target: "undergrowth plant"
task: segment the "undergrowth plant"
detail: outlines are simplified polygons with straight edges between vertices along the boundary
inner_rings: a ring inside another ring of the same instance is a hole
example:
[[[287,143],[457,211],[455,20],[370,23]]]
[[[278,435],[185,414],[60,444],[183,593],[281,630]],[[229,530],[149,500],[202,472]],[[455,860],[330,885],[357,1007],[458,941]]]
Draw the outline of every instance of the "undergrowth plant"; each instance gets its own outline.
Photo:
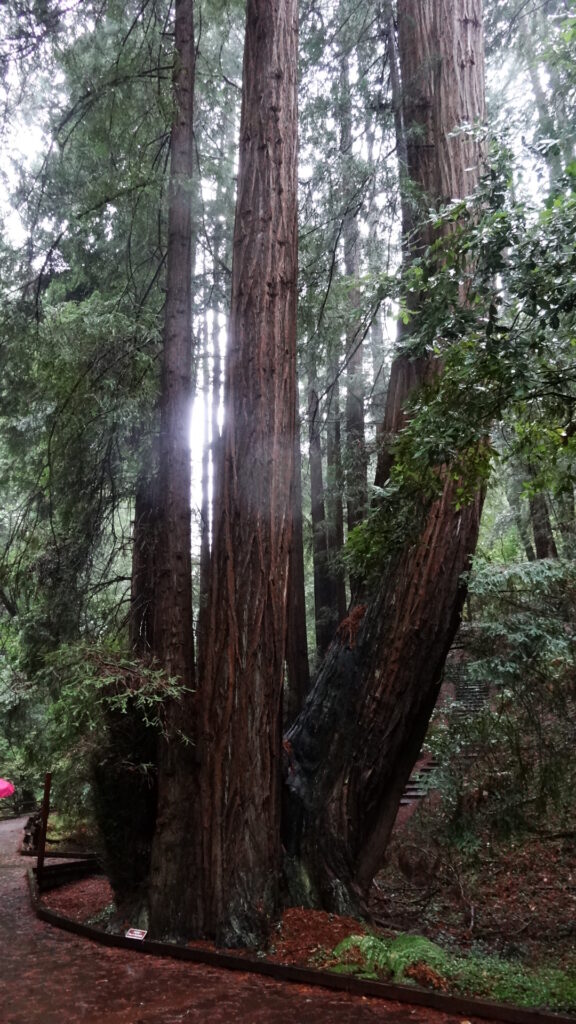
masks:
[[[545,1007],[553,1010],[571,1012],[576,1011],[576,978],[559,969],[544,967],[533,970],[516,961],[508,961],[494,955],[454,955],[422,936],[404,934],[392,939],[379,938],[373,935],[352,935],[343,940],[333,951],[332,969],[340,973],[352,973],[364,978],[385,978],[402,983],[431,983],[433,987],[457,994],[471,995],[498,1002],[508,1002],[527,1007]]]
[[[452,668],[453,680],[462,694],[469,688],[485,695],[482,708],[468,712],[459,704],[439,707],[427,742],[442,764],[433,784],[442,791],[444,810],[458,831],[469,828],[480,812],[486,821],[504,835],[518,829],[542,831],[548,815],[562,828],[573,827],[576,768],[573,753],[576,736],[576,633],[573,626],[576,610],[576,563],[558,559],[513,564],[508,566],[478,562],[469,582],[473,618],[462,634],[463,655]]]
[[[136,719],[140,728],[153,737],[162,733],[164,705],[167,699],[178,699],[182,691],[159,669],[144,664],[121,651],[102,645],[77,643],[63,646],[47,659],[43,680],[56,696],[48,711],[47,731],[54,758],[55,794],[62,811],[71,810],[73,814],[86,809],[93,779],[93,770],[99,759],[110,756],[109,737],[112,722],[118,722],[121,732],[128,732]],[[118,752],[129,772],[139,775],[155,774],[155,764],[150,756],[126,762],[126,751]]]

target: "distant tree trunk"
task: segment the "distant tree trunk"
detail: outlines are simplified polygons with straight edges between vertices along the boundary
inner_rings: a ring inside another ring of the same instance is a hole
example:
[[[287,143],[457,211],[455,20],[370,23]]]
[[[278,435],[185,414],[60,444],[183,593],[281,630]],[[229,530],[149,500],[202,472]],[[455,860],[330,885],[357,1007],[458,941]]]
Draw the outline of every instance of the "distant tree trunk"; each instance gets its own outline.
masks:
[[[203,407],[203,445],[201,463],[200,538],[200,552],[198,596],[198,611],[197,624],[199,630],[203,611],[206,601],[210,564],[211,505],[210,496],[210,472],[212,443],[211,418],[211,398],[212,384],[210,372],[210,334],[207,316],[207,309],[205,307],[202,324],[202,355],[201,360]]]
[[[325,505],[326,509],[326,530],[328,557],[333,587],[331,599],[332,614],[339,623],[345,615],[347,607],[346,584],[343,567],[339,563],[344,541],[344,475],[342,461],[342,430],[340,400],[339,367],[335,353],[332,353],[328,369],[329,378],[332,382],[330,392],[327,420]]]
[[[437,697],[444,661],[458,625],[465,592],[462,575],[476,546],[482,495],[462,510],[455,509],[454,486],[447,473],[443,493],[429,508],[423,507],[421,529],[406,539],[404,548],[389,554],[378,588],[368,607],[357,606],[342,624],[302,712],[286,738],[284,843],[287,851],[287,872],[292,898],[340,911],[361,908],[390,836],[401,793],[418,754]],[[427,195],[426,203],[466,195],[476,184],[481,150],[476,140],[453,129],[484,118],[484,89],[481,0],[403,0],[398,13],[409,175]],[[403,422],[405,401],[435,369],[425,355],[414,360],[404,354],[393,362],[385,436],[394,435]],[[391,457],[380,459],[379,479],[387,479]],[[425,233],[421,231],[414,244],[423,245]]]
[[[104,866],[112,887],[118,912],[138,925],[146,906],[146,890],[150,866],[150,852],[156,817],[156,774],[158,734],[156,728],[147,724],[141,711],[131,700],[122,711],[108,706],[104,715],[106,734],[91,764],[92,796],[95,816],[103,851]],[[131,598],[129,620],[129,638],[132,653],[145,664],[149,663],[154,646],[155,554],[157,503],[154,475],[151,480],[142,475],[137,485],[133,525]]]
[[[546,14],[542,20],[541,12],[531,11],[528,16],[521,16],[517,22],[522,46],[526,56],[526,68],[532,89],[538,122],[537,134],[539,141],[545,140],[548,144],[545,155],[545,161],[548,167],[550,187],[552,191],[558,188],[563,172],[563,156],[559,136],[563,134],[556,123],[550,108],[550,97],[546,96],[540,77],[540,64],[541,58],[538,53],[542,46],[542,40],[546,34],[546,29],[541,22],[546,20]]]
[[[285,704],[283,717],[285,725],[291,724],[301,709],[310,687],[310,675],[308,653],[305,583],[301,468],[301,446],[299,422],[299,414],[297,409],[294,445],[294,474],[292,500],[293,532],[290,559],[288,587],[288,611],[286,657],[286,687]]]
[[[131,597],[129,623],[129,637],[131,650],[138,656],[147,660],[154,648],[153,632],[155,583],[155,555],[157,504],[155,480],[142,477],[137,484],[135,500],[132,545]]]
[[[172,127],[168,227],[167,283],[161,389],[161,417],[159,455],[158,536],[153,653],[162,669],[183,686],[182,699],[168,701],[164,710],[164,735],[160,742],[158,782],[158,819],[153,846],[149,894],[151,934],[158,935],[185,935],[193,898],[188,853],[192,825],[190,791],[193,756],[190,710],[194,671],[191,576],[191,477],[189,433],[191,398],[191,288],[192,282],[191,197],[190,188],[193,170],[193,107],[195,60],[193,0],[175,0],[175,54],[174,85],[175,113]]]
[[[372,387],[369,396],[370,418],[373,424],[379,424],[383,418],[388,377],[387,359],[388,355],[384,334],[383,323],[384,310],[381,306],[376,312],[369,333],[369,349],[372,368]],[[379,184],[375,174],[371,184],[368,214],[368,268],[370,273],[376,274],[382,271],[382,246],[380,229]],[[375,164],[374,146],[374,131],[368,124],[366,130],[368,164]]]
[[[562,549],[564,557],[572,559],[576,556],[576,512],[573,486],[571,480],[565,482],[564,487],[557,496],[558,518],[558,526],[562,540]]]
[[[146,894],[150,865],[150,853],[156,818],[156,774],[158,733],[156,728],[147,724],[141,711],[132,701],[122,711],[108,707],[105,713],[106,735],[91,763],[92,791],[95,815],[103,850],[104,865],[113,890],[118,913],[126,916],[137,925],[146,906]],[[132,653],[145,664],[149,663],[154,648],[155,562],[157,508],[156,481],[142,476],[137,485],[133,525],[131,598],[129,621],[129,639]]]
[[[230,328],[225,380],[223,432],[216,469],[212,566],[202,653],[195,708],[198,787],[194,796],[195,826],[187,838],[195,902],[188,932],[213,937],[223,944],[259,945],[278,909],[281,854],[279,834],[281,719],[285,658],[296,411],[297,175],[296,171],[297,11],[295,0],[248,0],[245,42],[238,187],[234,241]]]
[[[335,603],[336,586],[332,568],[326,514],[323,469],[319,399],[315,388],[312,383],[309,388],[308,404],[309,459],[313,556],[316,651],[319,656],[324,654],[333,638],[340,618],[338,607]]]
[[[198,637],[202,634],[209,582],[212,514],[211,488],[211,471],[216,461],[216,450],[219,442],[222,395],[221,325],[219,315],[222,309],[228,308],[228,275],[223,271],[229,260],[229,247],[226,243],[230,202],[230,186],[219,179],[217,186],[215,207],[222,213],[216,218],[212,240],[212,283],[209,302],[213,313],[205,357],[204,387],[205,413],[205,429],[202,477],[202,509],[201,560],[199,590]],[[236,116],[230,116],[226,118],[220,149],[220,158],[226,168],[231,162],[230,154],[233,148],[237,125]],[[199,639],[198,646],[199,650],[203,647]],[[210,377],[210,363],[213,371]]]
[[[363,343],[360,331],[360,294],[358,288],[360,273],[360,237],[357,218],[357,210],[348,205],[344,213],[342,228],[344,255],[344,271],[350,285],[348,296],[348,306],[357,315],[352,319],[346,342],[346,404],[345,408],[346,438],[345,458],[347,526],[350,531],[365,518],[367,507],[367,461],[365,435],[363,361]],[[343,173],[352,160],[352,112],[350,90],[350,75],[348,58],[345,53],[340,59],[340,88],[341,92],[340,111],[340,149]],[[351,591],[356,590],[351,580]]]
[[[534,541],[534,547],[537,559],[552,558],[557,558],[558,554],[551,523],[547,500],[545,493],[535,493],[529,497],[530,514]]]

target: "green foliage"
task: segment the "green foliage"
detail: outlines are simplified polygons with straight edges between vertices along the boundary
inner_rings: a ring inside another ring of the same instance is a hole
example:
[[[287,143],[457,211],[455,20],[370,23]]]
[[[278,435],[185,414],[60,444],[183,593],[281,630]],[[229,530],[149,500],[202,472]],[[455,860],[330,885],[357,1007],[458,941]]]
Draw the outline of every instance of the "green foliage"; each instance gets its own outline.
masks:
[[[19,673],[11,670],[5,659],[0,659],[0,770],[2,775],[10,779],[15,785],[14,801],[18,805],[40,800],[44,765],[38,764],[41,759],[40,750],[44,748],[44,733],[46,708],[46,700],[40,687],[30,683]]]
[[[438,969],[442,969],[446,961],[446,955],[440,947],[425,937],[410,935],[401,935],[390,941],[383,940],[373,935],[352,935],[343,940],[335,949],[333,953],[334,957],[345,962],[350,953],[359,955],[363,968],[375,976],[383,974],[397,981],[406,981],[405,973],[407,968],[416,963],[424,962]]]
[[[410,971],[413,967],[430,968],[432,972],[431,980],[434,986],[460,994],[528,1007],[540,1007],[560,1011],[573,1012],[576,1008],[576,979],[563,971],[547,967],[533,970],[515,961],[507,961],[500,957],[472,954],[461,956],[447,951],[424,937],[416,935],[401,935],[391,940],[368,936],[352,935],[341,942],[332,953],[338,963],[334,969],[371,977],[386,976],[402,983],[425,983],[429,976],[425,970]]]
[[[53,760],[55,799],[61,809],[85,807],[90,802],[93,762],[106,747],[111,718],[116,723],[124,721],[124,731],[128,732],[134,720],[151,733],[158,736],[162,731],[164,706],[168,700],[178,700],[183,692],[181,685],[167,678],[161,670],[143,664],[110,647],[79,644],[62,645],[48,658],[40,680],[54,697],[47,712],[45,742]],[[128,770],[143,775],[155,773],[155,763],[149,761],[126,764]]]
[[[32,324],[10,309],[1,323],[6,363],[0,395],[0,483],[3,489],[4,513],[0,529],[0,582],[11,603],[11,637],[18,636],[19,653],[14,665],[31,675],[42,667],[44,657],[59,644],[83,634],[96,637],[118,620],[130,573],[127,559],[130,529],[130,507],[141,462],[150,451],[154,423],[150,408],[156,377],[154,362],[158,341],[156,318],[142,316],[137,324],[118,303],[95,293],[83,301],[46,304],[41,322]],[[18,362],[11,358],[18,349],[22,355]]]
[[[571,493],[574,486],[574,453],[576,320],[574,294],[576,263],[572,241],[576,228],[576,194],[570,190],[554,196],[542,212],[513,202],[509,191],[510,170],[509,153],[496,151],[493,164],[475,196],[431,215],[438,240],[409,270],[404,287],[424,298],[406,341],[405,358],[434,357],[443,369],[415,394],[407,409],[407,425],[389,445],[394,462],[388,483],[374,498],[368,519],[348,542],[352,563],[367,575],[376,574],[401,536],[409,534],[416,509],[422,509],[441,492],[446,471],[456,484],[455,507],[465,506],[488,481],[494,464],[506,457],[530,461],[532,489],[552,488],[557,493]],[[505,447],[488,441],[496,425],[504,420],[508,424]]]
[[[576,732],[575,699],[576,639],[574,628],[576,593],[576,569],[574,561],[541,560],[502,566],[478,561],[469,582],[473,622],[463,632],[465,659],[451,670],[458,690],[463,696],[471,688],[485,694],[485,703],[481,711],[463,715],[459,705],[438,711],[429,742],[443,763],[436,783],[442,789],[445,812],[459,831],[473,830],[478,814],[500,832],[529,828],[538,831],[545,816],[550,814],[560,827],[573,827],[573,797],[576,775],[573,753]]]
[[[0,756],[3,772],[14,780],[19,792],[30,791],[40,797],[44,772],[53,771],[53,801],[59,810],[72,816],[91,812],[94,764],[102,757],[110,760],[113,754],[109,741],[111,723],[125,735],[128,749],[132,729],[149,738],[121,756],[123,771],[154,780],[156,768],[153,751],[156,737],[162,733],[166,700],[179,700],[183,689],[158,669],[142,664],[110,646],[77,643],[62,645],[47,657],[33,684],[27,683],[21,673],[5,670],[0,679]],[[148,750],[145,760],[139,760],[138,750]]]

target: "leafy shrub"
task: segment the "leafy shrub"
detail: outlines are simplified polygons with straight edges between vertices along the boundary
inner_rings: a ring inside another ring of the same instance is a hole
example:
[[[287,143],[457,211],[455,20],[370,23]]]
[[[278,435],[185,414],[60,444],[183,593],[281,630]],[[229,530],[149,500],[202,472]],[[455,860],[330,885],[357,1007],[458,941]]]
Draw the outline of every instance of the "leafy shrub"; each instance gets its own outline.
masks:
[[[554,1010],[570,1012],[576,1010],[576,979],[561,970],[545,967],[533,970],[515,961],[507,961],[500,957],[471,954],[467,956],[454,955],[424,937],[416,935],[400,935],[393,939],[382,939],[372,935],[352,935],[343,940],[332,952],[336,963],[332,969],[354,973],[364,977],[387,977],[399,982],[411,984],[413,975],[421,984],[429,977],[433,986],[457,993],[530,1007],[547,1007]],[[411,970],[417,965],[421,965],[432,970]]]
[[[372,935],[353,935],[343,940],[334,950],[334,958],[345,961],[352,954],[353,962],[357,959],[355,954],[359,954],[362,967],[373,976],[385,975],[397,981],[404,980],[406,969],[414,964],[424,962],[437,969],[442,969],[447,956],[440,947],[425,937],[410,935],[401,935],[391,941],[385,941]]]
[[[475,621],[463,631],[464,656],[453,671],[462,694],[474,689],[486,695],[482,708],[468,713],[459,704],[438,709],[428,741],[443,765],[434,782],[441,789],[445,808],[458,828],[467,828],[479,812],[503,833],[520,828],[538,828],[543,817],[551,813],[563,828],[571,822],[576,772],[573,750],[576,739],[576,632],[573,625],[576,617],[576,563],[559,560],[543,560],[506,566],[478,563],[469,582]]]

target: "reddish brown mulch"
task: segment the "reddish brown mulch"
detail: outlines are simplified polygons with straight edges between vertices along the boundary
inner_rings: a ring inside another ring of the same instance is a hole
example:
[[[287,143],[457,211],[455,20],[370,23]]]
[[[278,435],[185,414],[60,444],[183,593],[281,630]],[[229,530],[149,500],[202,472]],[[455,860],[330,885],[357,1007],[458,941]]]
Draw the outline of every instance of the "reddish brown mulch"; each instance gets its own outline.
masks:
[[[372,1024],[457,1024],[462,1018],[417,1007],[280,982],[253,975],[220,971],[209,967],[146,956],[130,951],[109,949],[38,922],[31,909],[25,873],[28,864],[17,853],[23,821],[0,823],[0,1021],[4,1024],[191,1024],[195,1022],[214,1024]],[[52,893],[51,906],[67,904],[68,913],[90,917],[110,895],[100,880],[91,880]],[[323,938],[331,941],[340,926],[336,919],[322,922]]]
[[[277,932],[277,938],[273,935],[267,959],[277,963],[305,966],[322,966],[325,959],[339,942],[351,934],[364,933],[365,927],[353,917],[342,917],[322,911],[299,908],[291,908],[285,911]],[[87,923],[96,920],[113,900],[112,890],[105,878],[94,877],[66,885],[45,894],[43,901],[47,907],[76,921]],[[214,948],[211,943],[201,943],[202,946]]]
[[[88,923],[102,914],[103,910],[113,902],[113,895],[111,887],[105,877],[95,876],[71,883],[48,892],[43,897],[43,901],[46,906],[60,914],[78,922]]]

